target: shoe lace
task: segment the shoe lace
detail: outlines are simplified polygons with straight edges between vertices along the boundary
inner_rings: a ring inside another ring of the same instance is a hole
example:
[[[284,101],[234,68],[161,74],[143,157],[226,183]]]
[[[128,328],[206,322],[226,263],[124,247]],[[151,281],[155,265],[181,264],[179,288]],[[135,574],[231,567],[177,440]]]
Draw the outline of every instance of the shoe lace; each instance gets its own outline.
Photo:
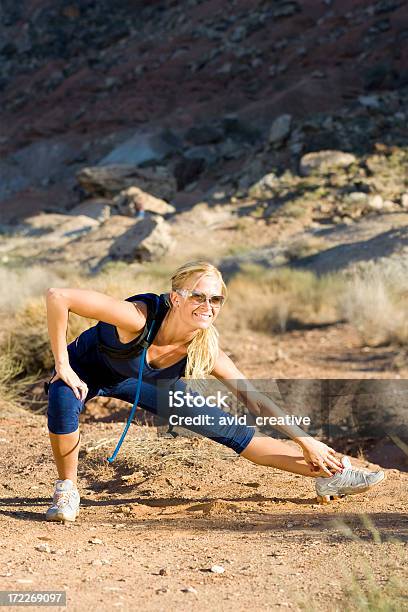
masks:
[[[66,504],[70,503],[73,490],[69,490],[71,491],[66,491],[56,492],[54,502],[57,507],[60,507]]]
[[[349,468],[343,472],[344,480],[344,484],[351,486],[359,485],[362,481],[366,484],[366,474],[362,471],[357,469],[353,469]]]

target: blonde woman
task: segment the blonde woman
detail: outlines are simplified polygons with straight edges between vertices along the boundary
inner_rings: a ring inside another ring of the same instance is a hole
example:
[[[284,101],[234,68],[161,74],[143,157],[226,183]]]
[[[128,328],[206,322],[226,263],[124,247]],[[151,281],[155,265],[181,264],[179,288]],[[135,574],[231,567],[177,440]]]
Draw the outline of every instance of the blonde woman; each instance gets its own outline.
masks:
[[[51,444],[58,474],[52,504],[45,515],[48,521],[74,521],[79,513],[80,497],[77,488],[77,470],[80,441],[78,423],[79,414],[88,400],[98,395],[117,398],[134,403],[140,370],[138,406],[166,418],[173,424],[175,418],[189,429],[227,446],[243,457],[257,464],[276,468],[316,479],[316,490],[321,501],[327,501],[330,495],[355,494],[366,490],[384,479],[383,472],[365,472],[353,469],[347,457],[340,459],[332,448],[308,435],[296,425],[280,425],[279,429],[298,444],[298,450],[277,439],[255,435],[255,429],[247,424],[226,422],[226,413],[212,401],[177,402],[177,408],[170,399],[177,389],[185,397],[186,384],[179,379],[202,379],[211,375],[223,382],[227,389],[245,401],[248,408],[253,415],[286,416],[271,399],[255,390],[232,361],[218,346],[218,333],[214,325],[227,295],[226,286],[218,269],[206,261],[194,261],[181,266],[172,276],[170,293],[158,296],[151,294],[135,295],[123,301],[98,292],[78,289],[50,288],[47,293],[47,315],[50,341],[55,361],[54,375],[49,384],[48,426]],[[69,311],[100,321],[67,346],[66,333]],[[243,382],[246,390],[244,396],[240,390]]]

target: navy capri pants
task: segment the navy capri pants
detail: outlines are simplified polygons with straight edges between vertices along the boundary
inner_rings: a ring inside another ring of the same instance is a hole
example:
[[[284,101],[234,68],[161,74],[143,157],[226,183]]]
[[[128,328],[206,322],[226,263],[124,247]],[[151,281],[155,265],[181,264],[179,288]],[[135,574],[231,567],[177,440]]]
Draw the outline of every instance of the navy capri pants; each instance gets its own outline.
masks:
[[[191,401],[176,407],[169,407],[169,390],[186,392],[186,385],[182,380],[170,381],[168,386],[160,384],[156,385],[143,380],[138,406],[169,421],[172,425],[180,424],[187,429],[224,445],[239,454],[246,448],[254,435],[255,429],[247,425],[231,422],[231,415],[217,407],[210,406],[206,403],[202,406],[198,407]],[[76,362],[74,356],[70,354],[70,365],[88,386],[88,394],[84,401],[77,399],[73,391],[66,383],[59,379],[49,385],[48,392],[48,427],[50,432],[56,434],[68,434],[77,430],[79,423],[79,415],[83,409],[86,402],[96,396],[110,397],[119,399],[133,404],[136,394],[137,378],[128,378],[106,384],[106,377],[103,377],[105,384],[99,384],[94,375],[89,376],[81,364]],[[195,424],[184,424],[185,417],[199,417],[194,420]],[[191,397],[200,395],[189,391]]]

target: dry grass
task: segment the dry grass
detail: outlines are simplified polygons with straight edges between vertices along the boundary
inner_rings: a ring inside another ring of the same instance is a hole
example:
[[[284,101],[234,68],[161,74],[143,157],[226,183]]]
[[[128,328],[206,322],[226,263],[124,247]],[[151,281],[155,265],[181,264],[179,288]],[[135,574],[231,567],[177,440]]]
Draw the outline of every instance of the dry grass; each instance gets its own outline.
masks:
[[[48,286],[55,284],[61,284],[62,280],[61,276],[55,271],[51,271],[44,267],[36,265],[32,267],[16,268],[10,268],[0,267],[0,286],[6,289],[1,292],[0,299],[0,311],[2,314],[9,315],[15,312],[25,304],[28,299],[42,295]]]
[[[408,281],[406,276],[395,269],[379,270],[375,267],[369,272],[359,273],[346,281],[341,275],[329,275],[318,277],[311,272],[286,268],[267,270],[259,266],[247,266],[229,284],[229,297],[219,327],[241,331],[252,330],[269,333],[282,333],[293,325],[330,323],[344,317],[359,329],[365,343],[375,345],[391,342],[407,343],[408,338],[408,322],[405,314],[408,303]],[[176,265],[174,260],[164,264],[130,265],[118,262],[107,265],[98,276],[88,277],[69,270],[51,270],[37,266],[31,270],[1,270],[0,275],[8,290],[0,303],[4,315],[0,329],[0,344],[2,351],[3,390],[11,382],[26,376],[38,376],[50,371],[54,362],[49,342],[44,295],[46,287],[51,285],[90,288],[121,298],[141,292],[163,292],[169,289],[169,278]],[[96,321],[71,314],[67,334],[68,343]],[[303,254],[304,244],[298,247]],[[17,296],[14,301],[6,296]],[[307,250],[315,245],[306,245]]]
[[[228,325],[240,331],[249,328],[255,330],[269,333],[284,332],[292,321],[298,324],[331,322],[337,318],[335,296],[343,282],[340,277],[332,276],[318,277],[310,272],[283,268],[272,270],[266,270],[259,266],[247,266],[242,272],[235,276],[229,285],[229,297],[223,315],[223,321],[228,321]]]
[[[401,273],[401,269],[397,267],[387,269],[373,268],[361,273],[357,273],[348,282],[343,293],[339,295],[339,310],[343,316],[359,330],[363,342],[369,346],[378,346],[393,343],[406,345],[408,341],[408,319],[406,315],[408,304],[408,281],[406,275]]]
[[[20,375],[23,369],[21,365],[14,358],[10,351],[10,347],[3,347],[3,351],[0,355],[0,397],[2,402],[13,405],[20,400],[21,391],[21,387],[13,382]]]
[[[285,253],[289,261],[293,261],[309,256],[313,255],[326,248],[326,244],[325,241],[314,236],[304,236],[306,237],[299,238],[291,242],[287,248]]]
[[[380,584],[368,562],[363,558],[359,558],[358,572],[343,568],[346,585],[343,591],[342,609],[348,612],[360,612],[364,611],[375,612],[396,612],[405,609],[407,591],[405,585],[397,576],[391,576],[385,584]],[[375,526],[368,515],[361,515],[360,521],[375,545],[382,545],[381,533]],[[363,546],[364,542],[343,520],[335,523],[338,530],[347,538]],[[403,567],[406,562],[403,548],[400,549],[400,558],[393,559]]]
[[[169,272],[165,266],[151,265],[141,272],[133,270],[131,266],[123,264],[107,266],[102,273],[94,277],[81,276],[76,272],[66,271],[64,279],[60,273],[49,272],[47,268],[36,267],[31,282],[28,282],[29,272],[15,270],[1,273],[10,288],[9,295],[19,295],[19,299],[14,301],[3,298],[2,306],[4,313],[3,324],[0,333],[2,347],[9,345],[9,351],[3,354],[3,360],[9,360],[20,365],[19,374],[34,375],[50,370],[53,365],[53,358],[49,341],[46,316],[45,293],[47,286],[67,286],[94,289],[121,298],[141,292],[152,291],[165,291]],[[68,343],[84,330],[95,324],[94,320],[70,314],[67,335]]]

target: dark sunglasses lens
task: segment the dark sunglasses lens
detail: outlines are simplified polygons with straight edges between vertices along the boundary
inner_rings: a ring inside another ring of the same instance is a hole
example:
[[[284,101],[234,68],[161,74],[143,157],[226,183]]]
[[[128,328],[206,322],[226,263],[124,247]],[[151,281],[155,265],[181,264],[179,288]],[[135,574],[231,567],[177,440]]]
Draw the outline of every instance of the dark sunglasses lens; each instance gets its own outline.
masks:
[[[210,299],[211,306],[212,305],[216,307],[220,307],[223,303],[224,301],[224,297],[222,296],[212,296]]]

